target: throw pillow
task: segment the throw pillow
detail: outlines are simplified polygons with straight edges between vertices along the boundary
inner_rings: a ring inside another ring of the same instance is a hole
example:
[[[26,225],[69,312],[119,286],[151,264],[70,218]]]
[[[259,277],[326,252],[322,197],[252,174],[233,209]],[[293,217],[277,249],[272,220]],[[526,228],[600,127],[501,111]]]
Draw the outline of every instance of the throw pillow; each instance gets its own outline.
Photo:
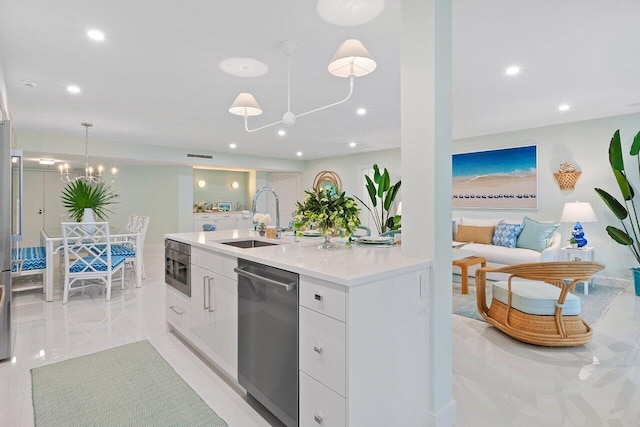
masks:
[[[455,240],[459,242],[471,242],[485,244],[491,244],[492,239],[495,227],[493,226],[482,227],[480,226],[471,226],[460,224],[457,229]]]
[[[550,239],[555,231],[559,226],[559,224],[547,223],[542,223],[531,219],[527,217],[524,217],[523,222],[524,227],[517,240],[516,247],[530,249],[541,252],[548,247]]]
[[[495,230],[493,235],[492,244],[497,246],[501,246],[509,248],[515,248],[517,243],[518,236],[519,236],[523,228],[523,224],[512,224],[502,221],[497,226]]]

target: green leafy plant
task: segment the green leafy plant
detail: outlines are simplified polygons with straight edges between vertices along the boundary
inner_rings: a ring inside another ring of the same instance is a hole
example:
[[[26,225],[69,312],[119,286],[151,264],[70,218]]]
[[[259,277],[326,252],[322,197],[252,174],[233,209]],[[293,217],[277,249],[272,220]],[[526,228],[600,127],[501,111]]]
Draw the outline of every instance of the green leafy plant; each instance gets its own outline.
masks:
[[[346,196],[344,192],[336,195],[331,189],[321,188],[305,191],[306,196],[302,203],[297,202],[297,210],[294,221],[301,227],[312,225],[318,229],[323,236],[340,234],[347,235],[351,235],[360,224],[359,215],[359,211],[357,203],[353,198]]]
[[[621,193],[623,203],[619,202],[616,198],[606,191],[599,188],[595,188],[596,191],[611,211],[621,223],[623,229],[612,226],[607,226],[606,231],[613,240],[622,245],[628,246],[636,259],[640,264],[640,248],[639,244],[640,226],[636,205],[634,200],[635,192],[629,180],[625,169],[623,152],[622,150],[619,130],[616,130],[611,140],[609,147],[609,162]],[[640,173],[640,132],[638,132],[634,138],[629,154],[636,159],[638,170]]]
[[[401,226],[401,215],[390,215],[390,210],[397,195],[398,195],[401,185],[401,180],[392,185],[390,180],[390,176],[386,167],[381,174],[377,164],[373,164],[374,176],[373,180],[367,175],[365,175],[366,182],[366,186],[371,202],[372,207],[369,206],[356,196],[356,199],[362,203],[369,211],[373,217],[375,226],[379,234],[383,233],[389,230],[398,230]]]
[[[76,180],[69,183],[64,189],[61,196],[63,206],[66,208],[70,216],[76,221],[81,221],[84,213],[84,209],[89,208],[93,209],[97,219],[105,221],[108,217],[108,213],[114,213],[105,206],[115,203],[115,195],[109,186],[103,183],[97,184],[89,184],[82,180]]]
[[[577,242],[575,238],[576,237],[572,237],[568,239],[568,242],[572,245],[577,244]]]

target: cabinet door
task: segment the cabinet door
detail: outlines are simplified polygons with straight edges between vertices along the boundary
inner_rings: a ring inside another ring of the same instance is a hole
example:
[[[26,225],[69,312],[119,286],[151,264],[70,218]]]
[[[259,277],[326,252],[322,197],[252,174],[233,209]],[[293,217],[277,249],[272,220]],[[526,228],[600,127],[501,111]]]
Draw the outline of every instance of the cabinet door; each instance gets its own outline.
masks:
[[[210,306],[209,302],[211,293],[209,291],[213,277],[213,273],[191,263],[191,309],[189,327],[190,333],[203,344],[207,347],[200,349],[204,352],[208,352],[207,348],[211,347],[211,335],[210,330],[213,319],[209,312]]]
[[[189,329],[200,351],[202,352],[229,374],[232,378],[237,379],[237,282],[192,264],[191,269],[192,280],[191,291],[191,316]]]
[[[236,379],[237,377],[237,336],[238,332],[237,313],[237,302],[238,296],[237,285],[237,281],[217,274],[215,274],[212,282],[211,293],[211,303],[213,320],[212,337],[212,349],[219,358],[218,363]]]

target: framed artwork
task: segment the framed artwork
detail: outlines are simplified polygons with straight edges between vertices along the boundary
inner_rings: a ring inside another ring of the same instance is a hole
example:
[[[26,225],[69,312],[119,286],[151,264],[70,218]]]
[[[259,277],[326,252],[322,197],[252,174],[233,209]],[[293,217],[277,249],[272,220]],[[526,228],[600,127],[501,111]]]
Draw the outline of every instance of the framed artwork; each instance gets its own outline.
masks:
[[[453,181],[452,190],[452,208],[498,209],[537,209],[538,192],[537,185],[537,145],[526,146],[484,151],[454,154],[452,160],[452,177]]]

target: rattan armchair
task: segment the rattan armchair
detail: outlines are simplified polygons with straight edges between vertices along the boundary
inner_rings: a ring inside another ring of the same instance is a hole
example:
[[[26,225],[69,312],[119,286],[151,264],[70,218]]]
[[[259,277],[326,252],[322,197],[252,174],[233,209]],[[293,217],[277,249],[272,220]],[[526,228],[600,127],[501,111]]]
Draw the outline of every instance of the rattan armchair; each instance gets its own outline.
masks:
[[[605,265],[600,263],[579,261],[569,262],[548,262],[512,265],[500,268],[483,267],[476,271],[476,294],[478,311],[486,321],[514,339],[528,343],[543,346],[577,346],[589,342],[592,337],[592,328],[580,317],[579,313],[571,315],[562,314],[569,291],[574,292],[576,283],[589,280],[595,273],[604,269]],[[559,292],[550,290],[557,295],[550,312],[543,315],[520,311],[512,306],[514,298],[520,298],[518,289],[530,291],[536,283],[527,281],[537,281],[537,286],[547,287],[547,283],[559,288]],[[506,303],[493,298],[490,307],[486,304],[487,284],[486,275],[488,271],[510,274],[508,281],[501,283],[507,292],[508,297]]]

